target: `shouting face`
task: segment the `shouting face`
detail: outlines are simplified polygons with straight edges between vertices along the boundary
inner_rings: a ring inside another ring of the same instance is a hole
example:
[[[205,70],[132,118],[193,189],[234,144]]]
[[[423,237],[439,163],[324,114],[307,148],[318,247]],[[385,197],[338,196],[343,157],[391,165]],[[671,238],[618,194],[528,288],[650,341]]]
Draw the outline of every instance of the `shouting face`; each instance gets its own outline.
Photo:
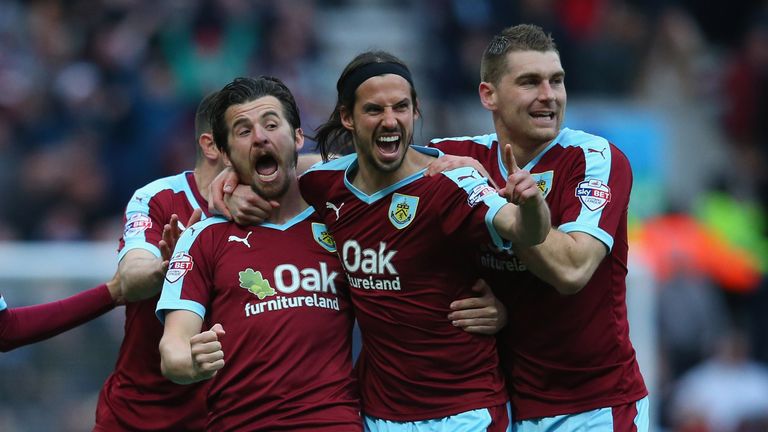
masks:
[[[414,120],[419,117],[415,109],[415,104],[411,97],[411,87],[407,80],[397,74],[386,74],[367,79],[356,90],[356,100],[352,112],[342,109],[341,116],[344,126],[353,132],[353,139],[361,168],[383,173],[394,173],[402,164],[409,146],[413,138]]]
[[[304,139],[302,130],[299,128],[294,130],[286,119],[283,108],[279,100],[272,96],[265,96],[255,100],[227,107],[225,118],[229,131],[229,150],[228,159],[243,183],[250,183],[254,191],[266,199],[280,198],[288,189],[291,183],[296,180],[296,164],[298,150],[302,147]]]

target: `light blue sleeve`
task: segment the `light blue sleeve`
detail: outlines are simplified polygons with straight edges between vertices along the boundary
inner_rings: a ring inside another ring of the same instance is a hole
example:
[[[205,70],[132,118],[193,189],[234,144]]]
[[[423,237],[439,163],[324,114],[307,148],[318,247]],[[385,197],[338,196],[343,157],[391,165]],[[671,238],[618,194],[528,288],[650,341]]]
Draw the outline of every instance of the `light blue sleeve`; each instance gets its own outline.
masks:
[[[187,310],[195,313],[204,319],[206,312],[205,306],[195,301],[182,299],[182,291],[186,275],[193,265],[193,258],[189,252],[201,233],[208,227],[215,224],[228,222],[220,217],[213,217],[199,222],[185,230],[180,237],[174,250],[164,282],[160,298],[156,306],[156,315],[163,324],[166,313],[172,310]]]
[[[494,245],[498,248],[503,250],[507,250],[511,248],[511,243],[500,235],[494,226],[493,221],[496,215],[504,205],[508,204],[505,198],[499,195],[495,189],[488,183],[487,179],[472,167],[461,167],[455,169],[446,171],[442,173],[460,187],[467,195],[468,204],[474,207],[476,205],[481,204],[485,206],[487,210],[484,216],[485,224]]]

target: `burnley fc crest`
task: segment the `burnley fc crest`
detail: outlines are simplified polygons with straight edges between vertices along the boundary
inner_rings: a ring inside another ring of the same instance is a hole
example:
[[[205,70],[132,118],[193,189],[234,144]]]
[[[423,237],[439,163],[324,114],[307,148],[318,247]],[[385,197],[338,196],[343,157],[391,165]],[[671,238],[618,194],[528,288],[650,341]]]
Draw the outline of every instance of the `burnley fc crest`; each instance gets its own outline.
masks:
[[[396,193],[394,193],[390,205],[388,213],[390,222],[398,229],[403,229],[410,225],[415,217],[418,205],[419,199],[418,197]]]

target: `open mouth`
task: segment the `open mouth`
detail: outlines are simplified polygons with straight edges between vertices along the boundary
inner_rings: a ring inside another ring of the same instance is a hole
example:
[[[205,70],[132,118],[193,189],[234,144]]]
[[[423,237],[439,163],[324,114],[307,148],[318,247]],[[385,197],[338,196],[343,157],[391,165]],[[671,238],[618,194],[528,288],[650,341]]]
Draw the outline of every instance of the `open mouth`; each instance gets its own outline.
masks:
[[[529,114],[536,120],[550,121],[554,120],[555,116],[555,112],[553,111],[536,111]]]
[[[380,152],[384,155],[391,155],[397,153],[400,145],[401,137],[398,133],[398,135],[393,135],[379,136],[376,140],[376,145]]]
[[[555,118],[555,111],[534,111],[530,113],[530,114],[533,119],[534,123],[539,123],[543,125],[550,125],[554,122]]]
[[[273,156],[269,154],[265,154],[257,158],[255,165],[255,170],[261,179],[266,181],[274,179],[277,175],[279,167],[277,160]]]

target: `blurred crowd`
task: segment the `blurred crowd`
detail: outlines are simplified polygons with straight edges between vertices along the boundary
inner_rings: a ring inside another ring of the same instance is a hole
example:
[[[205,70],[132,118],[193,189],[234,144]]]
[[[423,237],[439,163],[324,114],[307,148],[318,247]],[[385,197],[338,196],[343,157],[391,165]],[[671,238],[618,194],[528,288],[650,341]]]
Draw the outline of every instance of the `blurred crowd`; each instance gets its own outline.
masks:
[[[746,255],[755,277],[734,285],[703,268],[679,251],[664,257],[674,268],[658,281],[658,316],[661,374],[657,398],[658,422],[668,430],[694,432],[768,430],[768,335],[767,236],[768,172],[768,3],[748,0],[734,4],[713,0],[390,0],[173,0],[154,2],[135,0],[4,0],[0,6],[0,240],[117,240],[121,233],[121,211],[133,191],[150,181],[194,166],[193,112],[201,97],[237,76],[267,74],[282,78],[294,92],[301,110],[303,127],[310,133],[331,112],[337,68],[326,60],[341,49],[332,42],[354,37],[332,18],[364,9],[385,10],[389,19],[357,24],[370,32],[366,40],[387,39],[386,33],[401,32],[413,39],[412,51],[396,55],[420,60],[414,69],[425,112],[424,137],[479,134],[485,132],[468,113],[482,109],[477,100],[479,58],[490,37],[503,27],[524,21],[539,24],[552,33],[561,51],[570,102],[596,99],[643,106],[664,116],[671,126],[669,146],[654,156],[671,165],[661,179],[664,211],[652,217],[685,214]]]

